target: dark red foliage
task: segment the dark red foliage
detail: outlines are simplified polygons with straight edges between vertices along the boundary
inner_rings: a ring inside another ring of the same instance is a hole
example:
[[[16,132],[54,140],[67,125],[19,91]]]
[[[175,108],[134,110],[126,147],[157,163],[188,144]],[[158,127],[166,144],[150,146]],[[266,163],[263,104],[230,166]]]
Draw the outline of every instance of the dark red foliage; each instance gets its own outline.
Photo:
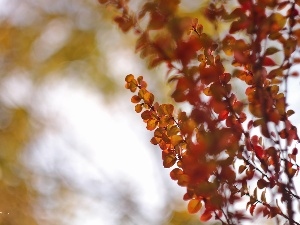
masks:
[[[299,17],[300,1],[286,1],[264,0],[257,1],[239,0],[235,9],[220,1],[212,1],[204,11],[204,15],[216,26],[226,22],[230,25],[223,38],[206,34],[197,19],[182,17],[176,12],[180,1],[155,0],[145,3],[140,12],[129,12],[127,1],[117,0],[98,1],[103,4],[113,4],[121,13],[114,19],[124,33],[132,29],[139,37],[135,49],[142,57],[147,59],[150,67],[154,67],[162,63],[166,64],[170,71],[175,71],[175,75],[169,75],[169,82],[174,82],[175,87],[171,95],[175,102],[185,102],[191,104],[191,112],[175,111],[173,104],[160,104],[155,102],[153,94],[146,89],[147,85],[141,76],[136,79],[132,74],[125,76],[126,88],[133,92],[138,92],[131,99],[146,125],[147,129],[155,133],[150,143],[159,146],[162,152],[163,167],[173,168],[169,176],[181,186],[186,187],[187,192],[182,199],[189,200],[188,211],[195,214],[202,208],[201,220],[206,221],[212,218],[219,220],[224,224],[241,224],[244,220],[255,219],[254,215],[284,220],[290,225],[297,224],[295,205],[300,199],[296,192],[294,178],[298,173],[300,167],[297,162],[299,139],[296,126],[288,118],[296,112],[290,109],[286,98],[288,90],[288,79],[299,75],[291,70],[293,63],[300,63],[296,55],[300,44]],[[143,31],[139,23],[146,14],[150,15],[148,24]],[[235,204],[243,199],[247,213],[234,208]],[[241,85],[239,90],[244,90],[246,98],[242,98],[234,84],[237,79]],[[189,37],[184,33],[189,30],[193,33]],[[150,31],[160,32],[150,36]],[[278,53],[282,57],[274,57]]]

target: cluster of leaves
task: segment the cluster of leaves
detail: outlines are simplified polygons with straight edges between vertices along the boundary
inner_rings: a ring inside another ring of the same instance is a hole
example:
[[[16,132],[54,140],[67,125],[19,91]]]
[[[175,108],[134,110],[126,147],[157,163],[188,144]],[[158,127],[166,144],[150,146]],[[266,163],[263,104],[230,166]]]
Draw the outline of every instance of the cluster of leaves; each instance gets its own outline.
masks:
[[[138,94],[132,97],[131,101],[136,104],[135,110],[147,125],[147,129],[155,132],[151,142],[161,148],[164,167],[172,168],[170,175],[172,179],[177,181],[178,185],[186,187],[187,191],[183,198],[188,201],[188,212],[196,213],[203,208],[200,219],[206,221],[213,217],[225,224],[238,224],[254,215],[286,220],[288,224],[300,224],[296,219],[295,211],[300,199],[296,191],[294,180],[300,169],[297,159],[299,139],[296,128],[288,118],[295,113],[292,109],[288,109],[287,98],[288,89],[287,80],[299,76],[291,67],[300,61],[297,57],[300,37],[299,18],[300,1],[250,0],[238,0],[237,5],[233,10],[223,1],[212,1],[205,10],[206,17],[216,25],[222,22],[229,22],[229,31],[222,37],[211,37],[203,31],[203,26],[195,19],[180,18],[175,12],[180,2],[157,0],[147,2],[139,13],[128,12],[127,1],[100,0],[101,3],[116,5],[122,12],[115,20],[123,31],[134,30],[139,37],[135,48],[143,57],[147,57],[151,68],[164,62],[173,73],[168,82],[175,82],[175,89],[171,96],[176,102],[187,102],[192,106],[189,113],[181,111],[175,113],[173,104],[160,104],[154,101],[154,95],[147,90],[147,85],[141,76],[136,79],[132,74],[126,76],[126,88]],[[232,86],[236,79],[245,87],[246,100],[239,99]],[[246,200],[245,207],[251,214],[245,214],[244,210],[238,210],[233,207],[240,200]],[[147,26],[143,32],[139,23],[146,14],[151,15]],[[185,30],[192,30],[192,35],[186,37]],[[149,35],[150,32],[159,31],[159,35]],[[186,21],[192,21],[188,29]],[[225,60],[230,61],[230,65],[225,65]]]

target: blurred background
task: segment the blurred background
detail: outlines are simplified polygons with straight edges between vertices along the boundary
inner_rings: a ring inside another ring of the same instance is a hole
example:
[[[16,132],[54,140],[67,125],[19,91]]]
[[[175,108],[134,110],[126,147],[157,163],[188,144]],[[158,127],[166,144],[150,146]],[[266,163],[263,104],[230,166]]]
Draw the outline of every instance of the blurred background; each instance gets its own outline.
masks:
[[[200,225],[198,215],[194,216],[188,214],[182,198],[184,190],[169,178],[169,171],[162,167],[160,150],[150,144],[151,132],[146,131],[145,126],[130,101],[131,95],[124,87],[124,77],[129,73],[145,76],[151,90],[155,90],[156,99],[166,103],[169,90],[165,83],[166,68],[161,66],[149,71],[145,62],[133,53],[136,37],[131,33],[123,34],[112,21],[112,12],[94,0],[0,0],[0,224],[7,225],[149,225]],[[203,25],[206,21],[200,13],[200,9],[206,1],[181,0],[180,13],[199,18]],[[134,8],[138,8],[144,1],[132,0],[130,4]]]
[[[134,52],[135,36],[131,34],[122,34],[111,20],[111,12],[94,0],[0,0],[0,194],[0,224],[11,225],[59,225],[110,225],[127,224],[150,225],[201,224],[196,216],[192,216],[187,213],[182,198],[184,190],[169,179],[169,171],[162,168],[160,150],[150,144],[151,133],[146,131],[145,127],[130,101],[131,94],[124,88],[124,76],[129,73],[146,76],[151,88],[155,88],[157,98],[163,102],[168,91],[164,84],[165,68],[161,67],[149,71],[146,64]],[[183,1],[182,6],[186,10],[195,6]],[[138,7],[143,1],[132,1],[132,7]]]

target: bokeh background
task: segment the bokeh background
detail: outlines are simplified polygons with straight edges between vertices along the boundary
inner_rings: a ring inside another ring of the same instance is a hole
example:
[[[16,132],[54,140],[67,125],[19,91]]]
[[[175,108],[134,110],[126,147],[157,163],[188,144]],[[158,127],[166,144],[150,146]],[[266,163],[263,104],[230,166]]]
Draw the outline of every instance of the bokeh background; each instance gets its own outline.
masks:
[[[181,200],[185,190],[169,179],[169,171],[162,167],[160,150],[150,144],[151,133],[146,131],[145,127],[130,101],[131,94],[124,87],[124,77],[129,73],[145,76],[151,90],[155,90],[156,98],[162,102],[168,101],[169,88],[165,84],[166,69],[163,65],[149,71],[146,62],[133,52],[136,38],[132,33],[123,34],[112,21],[114,13],[113,9],[102,6],[95,0],[0,0],[0,224],[11,225],[158,225],[202,225],[197,216],[190,215],[185,211],[186,204]],[[207,1],[181,0],[179,13],[198,18],[208,31],[214,27],[201,15],[201,8]],[[130,4],[133,9],[137,9],[145,1],[139,0],[132,0]]]
[[[169,90],[164,84],[164,66],[149,71],[146,64],[134,52],[135,37],[132,33],[123,34],[112,21],[113,11],[101,5],[95,0],[0,0],[0,224],[11,225],[55,225],[83,225],[101,225],[136,224],[140,225],[179,224],[199,224],[198,218],[187,214],[182,199],[183,190],[169,179],[169,171],[162,168],[160,151],[149,143],[151,133],[147,131],[130,102],[130,94],[124,87],[124,76],[129,73],[146,76],[151,88],[156,90],[156,97],[163,102]],[[132,1],[132,7],[139,7],[142,1]],[[186,1],[181,7],[195,7]]]

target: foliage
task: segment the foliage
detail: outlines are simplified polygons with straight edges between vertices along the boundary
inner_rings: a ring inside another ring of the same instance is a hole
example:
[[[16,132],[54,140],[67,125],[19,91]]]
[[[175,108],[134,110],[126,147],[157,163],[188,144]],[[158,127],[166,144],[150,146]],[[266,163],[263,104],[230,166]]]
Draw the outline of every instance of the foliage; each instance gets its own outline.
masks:
[[[258,216],[276,219],[287,224],[299,224],[299,196],[296,191],[295,178],[299,174],[300,167],[297,163],[299,139],[296,126],[292,124],[290,117],[294,112],[287,103],[288,80],[298,77],[298,73],[293,66],[300,62],[299,53],[300,36],[299,23],[300,1],[253,0],[223,1],[211,1],[203,11],[205,15],[217,29],[220,25],[228,23],[228,28],[219,35],[210,35],[204,32],[203,25],[196,19],[180,16],[177,12],[180,1],[168,0],[159,0],[147,1],[138,12],[129,10],[128,1],[116,0],[99,0],[100,3],[115,7],[119,11],[114,20],[123,32],[133,31],[137,35],[136,50],[142,58],[147,58],[150,69],[161,64],[167,65],[169,82],[174,84],[174,90],[171,96],[177,103],[187,103],[191,106],[189,111],[175,110],[173,104],[161,104],[155,101],[154,95],[147,89],[147,85],[142,76],[135,77],[131,73],[125,77],[126,88],[135,93],[131,100],[135,105],[135,111],[140,114],[148,130],[155,132],[150,142],[161,147],[163,166],[172,169],[170,175],[181,186],[186,187],[186,193],[182,198],[188,201],[188,211],[195,214],[201,210],[200,219],[205,222],[213,218],[225,224],[240,224],[244,221],[254,219]],[[245,91],[246,99],[242,99],[237,93],[234,84],[238,83]],[[245,202],[243,209],[237,209],[236,203]],[[187,35],[188,29],[193,34]]]

